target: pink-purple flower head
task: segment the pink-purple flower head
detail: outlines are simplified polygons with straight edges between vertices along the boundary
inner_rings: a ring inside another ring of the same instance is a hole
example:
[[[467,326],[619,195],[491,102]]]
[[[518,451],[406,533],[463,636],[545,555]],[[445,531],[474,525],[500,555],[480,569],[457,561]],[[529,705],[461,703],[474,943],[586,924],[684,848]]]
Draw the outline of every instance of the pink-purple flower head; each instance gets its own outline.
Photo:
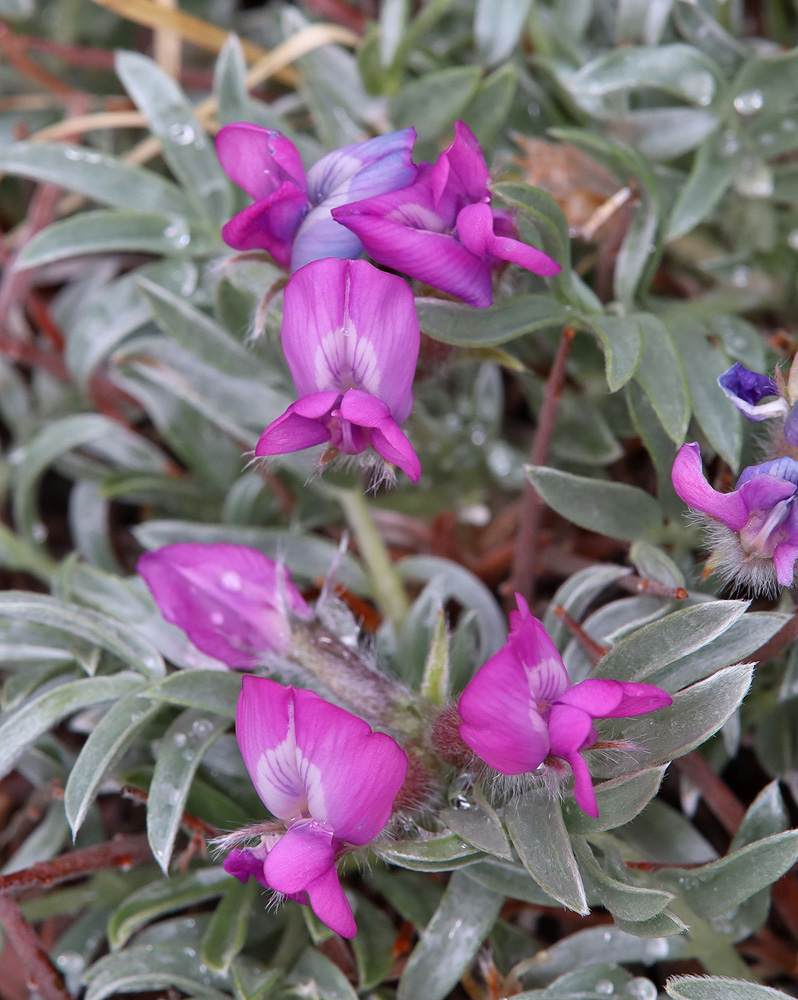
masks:
[[[233,668],[254,670],[269,652],[283,652],[291,641],[291,617],[309,620],[313,613],[292,581],[286,568],[256,550],[241,545],[180,543],[163,547],[140,556],[137,568],[150,590],[164,618],[182,629],[197,648]]]
[[[582,754],[599,740],[593,720],[637,716],[670,705],[673,699],[664,691],[652,685],[603,679],[588,679],[573,686],[563,662],[542,624],[532,613],[523,597],[517,594],[518,611],[510,613],[511,631],[505,646],[482,666],[461,695],[458,708],[461,719],[460,737],[491,768],[506,775],[518,775],[537,770],[550,757],[566,761],[573,771],[575,800],[585,812],[594,817],[599,813],[589,771]]]
[[[456,122],[454,140],[433,165],[421,164],[416,181],[411,185],[359,201],[350,198],[345,206],[333,210],[332,216],[359,237],[368,254],[376,261],[453,295],[474,306],[485,307],[492,303],[492,268],[501,261],[508,261],[541,275],[556,275],[561,269],[560,265],[544,253],[515,239],[516,229],[509,213],[492,209],[490,204],[489,175],[483,153],[473,133],[461,122]]]
[[[798,462],[787,456],[744,469],[733,491],[721,494],[709,485],[703,471],[699,444],[690,443],[682,446],[673,465],[672,478],[675,491],[687,505],[707,516],[713,553],[709,569],[718,569],[731,581],[761,591],[773,591],[773,582],[786,586],[793,583],[795,561],[798,555]]]
[[[324,257],[357,258],[363,249],[358,237],[331,219],[331,210],[345,204],[385,193],[412,183],[418,170],[410,158],[416,131],[410,128],[341,148],[324,156],[306,174],[297,148],[281,133],[246,123],[235,123],[222,128],[217,135],[216,146],[221,165],[230,178],[254,199],[254,203],[234,217],[223,227],[222,236],[227,245],[239,250],[265,249],[278,264],[292,272],[309,262]]]
[[[256,847],[231,851],[223,866],[243,883],[253,876],[264,886],[291,899],[310,905],[320,920],[346,938],[354,937],[357,927],[336,871],[336,859],[350,848],[367,845],[384,829],[391,816],[394,801],[404,781],[408,765],[406,754],[389,735],[373,732],[366,722],[309,691],[285,687],[265,678],[246,675],[243,680],[236,718],[236,733],[243,759],[257,792],[271,814],[283,822],[284,831],[267,834]]]
[[[399,426],[409,415],[413,402],[412,385],[419,349],[420,335],[412,291],[401,278],[380,271],[365,261],[328,259],[312,262],[293,275],[285,290],[281,343],[300,399],[264,431],[254,453],[259,456],[282,454],[324,443],[343,455],[356,455],[374,449],[385,461],[402,469],[415,482],[422,473],[417,455]]]

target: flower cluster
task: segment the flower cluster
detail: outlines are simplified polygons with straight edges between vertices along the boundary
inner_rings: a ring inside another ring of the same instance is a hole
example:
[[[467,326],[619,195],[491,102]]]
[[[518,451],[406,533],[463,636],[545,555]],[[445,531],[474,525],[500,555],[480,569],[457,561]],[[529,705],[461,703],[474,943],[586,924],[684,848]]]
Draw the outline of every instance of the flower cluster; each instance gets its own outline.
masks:
[[[672,699],[665,691],[652,685],[603,679],[588,679],[573,686],[561,657],[542,624],[532,613],[523,597],[516,594],[518,610],[510,613],[511,631],[505,646],[485,663],[468,684],[459,699],[460,735],[465,744],[494,770],[509,776],[534,772],[549,759],[567,761],[574,775],[574,795],[581,808],[592,817],[599,815],[588,767],[582,754],[597,743],[598,735],[593,723],[596,719],[638,716],[671,705]]]
[[[796,399],[777,371],[775,378],[750,371],[737,363],[717,379],[721,388],[747,418],[755,422],[772,421],[774,429],[769,446],[770,460],[743,469],[732,492],[722,494],[708,483],[703,471],[699,445],[691,442],[682,446],[673,465],[672,478],[675,491],[689,506],[703,516],[712,552],[707,568],[707,573],[717,570],[730,582],[757,592],[772,592],[776,585],[789,586],[793,583],[795,562],[798,557],[798,425]]]

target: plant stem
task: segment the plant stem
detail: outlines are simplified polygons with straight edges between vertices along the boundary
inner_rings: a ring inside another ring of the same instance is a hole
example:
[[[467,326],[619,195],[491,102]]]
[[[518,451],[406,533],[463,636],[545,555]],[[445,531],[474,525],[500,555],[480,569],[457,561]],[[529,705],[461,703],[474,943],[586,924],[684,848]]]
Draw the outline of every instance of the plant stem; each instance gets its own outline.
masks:
[[[61,977],[52,964],[37,935],[25,920],[15,900],[8,896],[0,896],[0,924],[25,973],[29,988],[38,994],[44,1000],[72,1000]]]
[[[519,527],[512,570],[507,586],[510,593],[519,592],[530,604],[534,597],[536,573],[537,547],[544,502],[528,480],[524,486]],[[556,418],[557,409],[565,376],[565,367],[575,333],[574,327],[565,327],[545,388],[530,459],[532,465],[544,465],[547,460]]]
[[[406,617],[408,610],[408,603],[403,584],[395,570],[386,547],[379,533],[368,504],[360,492],[353,490],[340,490],[337,494],[368,570],[375,600],[383,615],[398,628]]]

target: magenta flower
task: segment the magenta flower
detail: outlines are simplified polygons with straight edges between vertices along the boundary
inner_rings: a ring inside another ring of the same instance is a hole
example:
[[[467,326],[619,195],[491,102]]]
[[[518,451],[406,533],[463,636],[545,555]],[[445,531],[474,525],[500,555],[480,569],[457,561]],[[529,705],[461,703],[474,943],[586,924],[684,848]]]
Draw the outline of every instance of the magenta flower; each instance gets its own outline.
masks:
[[[510,214],[490,207],[489,175],[483,153],[473,133],[461,122],[456,122],[454,141],[439,157],[435,165],[421,164],[416,181],[409,186],[359,201],[349,198],[347,205],[333,210],[332,217],[358,236],[369,255],[378,262],[458,297],[470,305],[484,307],[492,303],[492,268],[500,261],[508,261],[541,275],[556,275],[561,269],[560,265],[544,253],[514,238],[516,231]]]
[[[373,447],[387,462],[397,465],[417,482],[421,472],[419,460],[399,425],[408,417],[413,403],[412,384],[421,340],[412,291],[401,278],[381,272],[367,262],[324,259],[309,263],[292,277],[285,290],[282,330],[282,344],[300,399],[264,431],[254,453],[259,456],[282,454],[325,443],[344,455],[356,455]]]
[[[269,252],[277,263],[293,272],[308,262],[324,257],[355,258],[363,251],[359,239],[332,219],[330,210],[350,202],[386,193],[414,182],[417,170],[410,158],[416,131],[410,128],[341,148],[322,157],[306,174],[297,148],[280,133],[247,123],[235,123],[221,128],[216,139],[217,154],[223,169],[232,180],[254,199],[254,203],[235,216],[223,227],[222,236],[227,245],[239,250],[263,249]]]
[[[699,445],[691,442],[681,447],[673,464],[672,477],[675,490],[685,503],[708,517],[714,554],[709,569],[719,568],[729,580],[752,586],[756,590],[772,590],[774,576],[778,584],[789,586],[793,583],[795,561],[798,556],[798,462],[787,456],[743,469],[733,492],[723,494],[712,488],[704,476]]]
[[[314,614],[292,582],[287,569],[256,550],[244,546],[229,544],[180,543],[163,547],[140,557],[137,568],[150,590],[164,618],[181,628],[197,648],[234,668],[253,669],[263,662],[264,655],[272,651],[282,652],[288,647],[291,637],[291,615],[307,621]]]
[[[255,849],[233,850],[224,862],[225,869],[244,883],[251,875],[267,888],[311,906],[318,918],[344,937],[353,938],[357,930],[352,912],[336,873],[335,860],[348,850],[347,844],[357,847],[370,843],[389,822],[394,801],[404,781],[408,764],[406,754],[389,735],[373,732],[364,720],[327,702],[313,692],[284,686],[265,678],[245,674],[236,714],[236,734],[245,764],[257,791],[269,811],[283,822],[285,831],[265,836]]]
[[[533,617],[524,598],[517,593],[518,611],[510,612],[511,631],[505,646],[485,663],[468,684],[459,700],[460,737],[479,757],[501,774],[514,775],[534,771],[549,758],[560,758],[570,765],[575,779],[574,792],[577,803],[589,816],[599,815],[590,775],[582,753],[597,742],[598,735],[592,723],[595,719],[628,717],[647,713],[671,704],[672,699],[665,691],[653,685],[591,678],[572,686],[563,661],[540,621]]]

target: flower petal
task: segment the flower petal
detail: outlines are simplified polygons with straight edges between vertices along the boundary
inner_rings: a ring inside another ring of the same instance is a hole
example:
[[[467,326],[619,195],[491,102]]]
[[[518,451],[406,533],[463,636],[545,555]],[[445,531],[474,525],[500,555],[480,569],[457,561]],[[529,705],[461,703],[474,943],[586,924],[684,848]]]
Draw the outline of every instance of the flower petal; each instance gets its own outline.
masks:
[[[216,137],[216,150],[221,165],[228,177],[254,199],[261,199],[269,196],[287,179],[304,192],[307,186],[305,174],[300,155],[294,144],[279,132],[262,128],[250,123],[240,122],[227,125],[220,129]]]
[[[354,386],[384,401],[400,424],[412,408],[412,387],[420,341],[420,336],[412,291],[401,278],[381,272],[367,262],[324,259],[309,264],[294,275],[286,288],[281,342],[298,391],[302,395],[323,390],[343,391]]]
[[[773,560],[777,582],[783,586],[791,586],[794,580],[795,568],[795,562],[798,557],[798,541],[785,541],[776,546],[773,556]]]
[[[768,376],[746,369],[741,363],[737,362],[717,379],[719,385],[726,395],[748,419],[757,422],[773,417],[786,416],[789,408],[786,400],[780,397],[777,384]],[[779,397],[763,405],[759,405],[764,398]]]
[[[371,444],[382,456],[385,460],[400,467],[416,483],[420,477],[421,469],[419,460],[409,441],[393,419],[386,404],[370,395],[359,390],[352,389],[344,394],[340,407],[341,417],[345,420],[361,427],[371,428]]]
[[[550,738],[550,753],[554,756],[561,757],[570,761],[571,757],[594,742],[596,737],[590,715],[577,705],[558,702],[552,707],[548,722]]]
[[[334,391],[314,393],[304,396],[291,406],[265,429],[255,448],[255,455],[260,456],[283,454],[300,450],[329,441],[332,436],[326,419],[340,398],[340,394]]]
[[[704,475],[701,461],[700,448],[696,442],[682,445],[675,459],[672,471],[672,479],[675,491],[686,504],[724,523],[734,531],[740,530],[747,522],[750,513],[745,501],[738,491],[723,494],[711,488]]]
[[[474,254],[484,260],[496,258],[516,264],[539,275],[550,276],[558,274],[562,266],[545,253],[518,240],[505,236],[498,236],[494,234],[492,210],[487,203],[467,204],[457,215],[457,232],[464,246]]]
[[[672,698],[667,692],[653,685],[631,682],[621,682],[609,679],[590,678],[577,684],[566,691],[557,699],[557,704],[577,707],[593,719],[628,717],[647,713],[672,704]]]
[[[391,815],[393,804],[406,775],[407,761],[405,753],[389,735],[372,732],[368,723],[343,709],[329,703],[310,691],[296,689],[294,693],[296,742],[304,762],[304,777],[310,815],[316,820],[329,826],[338,838],[351,844],[362,845],[368,843],[383,829]]]
[[[264,876],[264,858],[260,857],[250,848],[232,850],[225,858],[223,862],[223,869],[242,883],[246,883],[250,877],[254,877],[262,885],[266,888],[270,887]]]
[[[305,193],[291,181],[285,181],[271,194],[259,200],[236,215],[222,227],[222,238],[227,245],[239,250],[263,249],[270,253],[279,266],[287,267],[291,256],[291,250],[296,231],[306,211]]]
[[[340,884],[334,864],[335,847],[331,832],[314,823],[293,825],[269,853],[264,868],[264,873],[270,887],[289,896],[306,891],[313,910],[317,917],[333,930],[348,938],[354,937],[357,930],[351,908]]]
[[[465,248],[454,236],[424,228],[414,228],[397,219],[383,216],[372,210],[375,201],[358,203],[334,210],[333,217],[349,228],[359,237],[367,252],[375,261],[458,297],[468,304],[484,308],[492,303],[492,289],[490,268],[484,261]]]
[[[197,648],[232,667],[251,668],[258,666],[269,651],[285,649],[291,634],[288,610],[303,618],[311,618],[312,612],[284,569],[259,551],[240,545],[182,543],[163,547],[140,557],[137,567],[165,618],[182,629]]]
[[[415,180],[418,169],[412,162],[412,149],[416,134],[414,128],[407,128],[368,140],[342,147],[323,156],[307,173],[309,201],[315,206],[324,202],[333,207],[373,197],[410,186]]]
[[[464,205],[489,199],[489,174],[481,146],[471,130],[460,120],[455,125],[455,140],[441,154],[430,172],[430,180],[435,208],[451,228],[454,224],[458,213]]]
[[[574,775],[574,796],[578,804],[586,814],[594,818],[598,817],[599,811],[590,773],[584,758],[578,753],[567,758]]]
[[[527,674],[511,647],[506,645],[483,665],[469,682],[459,700],[458,709],[463,722],[460,726],[460,737],[479,757],[500,773],[517,774],[535,770],[543,761],[549,752],[548,727],[539,713],[530,693]]]
[[[532,615],[527,602],[521,594],[515,593],[518,610],[510,613],[511,632],[508,641],[513,651],[526,671],[530,692],[536,701],[551,703],[569,686],[570,679],[559,652],[540,621]]]

